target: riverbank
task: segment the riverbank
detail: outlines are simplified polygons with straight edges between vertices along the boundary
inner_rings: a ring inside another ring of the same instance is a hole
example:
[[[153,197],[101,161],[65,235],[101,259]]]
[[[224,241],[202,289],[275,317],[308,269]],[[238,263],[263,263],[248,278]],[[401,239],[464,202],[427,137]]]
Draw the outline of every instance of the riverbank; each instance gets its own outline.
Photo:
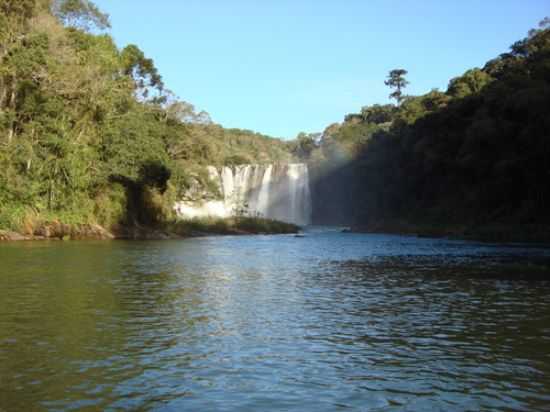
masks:
[[[385,233],[407,235],[413,235],[421,237],[427,237],[448,238],[455,239],[505,243],[511,242],[532,243],[550,243],[550,225],[524,224],[489,224],[481,225],[453,224],[446,225],[442,224],[422,224],[393,220],[391,221],[381,221],[365,225],[352,226],[351,231],[357,233]]]
[[[153,227],[140,225],[128,226],[115,226],[109,230],[97,224],[66,224],[58,221],[46,222],[42,223],[35,228],[24,231],[0,230],[0,241],[66,240],[112,240],[116,239],[139,240],[157,240],[204,236],[209,235],[245,235],[268,234],[285,234],[296,233],[300,230],[299,226],[284,222],[256,217],[233,217],[231,218],[200,218],[188,220],[180,220]]]

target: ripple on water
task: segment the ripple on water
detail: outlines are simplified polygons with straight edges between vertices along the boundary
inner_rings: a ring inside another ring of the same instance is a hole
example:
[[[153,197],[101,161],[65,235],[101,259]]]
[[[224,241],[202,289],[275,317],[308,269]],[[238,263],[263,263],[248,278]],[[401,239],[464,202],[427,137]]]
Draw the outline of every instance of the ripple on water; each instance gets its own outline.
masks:
[[[0,409],[13,410],[51,409],[256,410],[320,411],[349,410],[544,410],[550,402],[550,311],[547,250],[519,245],[506,246],[395,236],[345,234],[316,231],[301,239],[285,236],[207,238],[160,242],[95,242],[12,245],[0,245],[0,289],[5,292],[0,304]]]

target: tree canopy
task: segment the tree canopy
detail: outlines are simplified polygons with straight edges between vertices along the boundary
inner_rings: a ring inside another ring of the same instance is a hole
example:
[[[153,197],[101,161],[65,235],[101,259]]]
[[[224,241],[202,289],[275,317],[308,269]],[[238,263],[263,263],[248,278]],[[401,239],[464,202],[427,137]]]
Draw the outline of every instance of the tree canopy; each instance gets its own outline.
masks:
[[[110,35],[98,33],[109,26],[108,16],[89,0],[0,0],[0,227],[32,231],[32,221],[57,219],[69,223],[97,223],[109,226],[138,219],[147,222],[171,219],[173,201],[197,180],[208,188],[206,165],[234,164],[237,158],[244,162],[269,162],[291,158],[286,142],[245,130],[224,128],[212,122],[209,115],[170,93],[153,61],[137,45],[129,45],[119,51]],[[142,206],[145,212],[133,213]]]
[[[51,9],[53,14],[64,24],[68,26],[88,31],[94,28],[101,30],[107,29],[111,27],[108,14],[104,13],[90,0],[52,0]]]
[[[397,89],[389,95],[389,97],[396,100],[398,105],[400,104],[404,97],[402,90],[408,86],[409,82],[405,79],[405,75],[408,74],[407,70],[401,69],[395,69],[391,70],[385,83],[385,84],[391,88]]]
[[[343,123],[329,126],[309,160],[315,177],[314,190],[318,221],[341,212],[346,223],[375,226],[386,222],[407,222],[432,225],[465,225],[469,227],[491,224],[498,225],[550,224],[550,214],[547,206],[550,199],[550,187],[547,183],[550,171],[547,160],[550,156],[550,117],[547,112],[550,105],[550,19],[546,19],[524,39],[513,44],[509,51],[488,62],[483,68],[474,68],[451,80],[446,91],[433,90],[422,96],[393,95],[400,105],[364,107],[359,114],[349,114]],[[404,85],[404,70],[391,71],[386,83],[400,91]],[[339,205],[327,209],[335,197],[340,197]],[[343,152],[347,161],[341,162]]]

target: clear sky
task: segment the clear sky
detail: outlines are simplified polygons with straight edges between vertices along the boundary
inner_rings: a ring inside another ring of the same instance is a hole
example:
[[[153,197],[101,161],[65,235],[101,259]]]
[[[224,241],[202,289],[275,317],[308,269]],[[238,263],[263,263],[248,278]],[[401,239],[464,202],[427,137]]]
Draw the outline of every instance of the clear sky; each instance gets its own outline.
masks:
[[[345,114],[359,111],[363,105],[387,102],[389,91],[383,82],[390,69],[403,68],[409,71],[410,84],[406,94],[422,94],[434,88],[445,90],[449,79],[506,51],[513,42],[520,39],[550,12],[550,0],[153,0],[95,0],[96,4],[111,16],[113,27],[111,32],[120,48],[133,42],[154,60],[168,88],[181,98],[210,113],[214,121],[228,127],[240,127],[280,137],[293,138],[300,131],[319,132],[332,123],[341,121]]]

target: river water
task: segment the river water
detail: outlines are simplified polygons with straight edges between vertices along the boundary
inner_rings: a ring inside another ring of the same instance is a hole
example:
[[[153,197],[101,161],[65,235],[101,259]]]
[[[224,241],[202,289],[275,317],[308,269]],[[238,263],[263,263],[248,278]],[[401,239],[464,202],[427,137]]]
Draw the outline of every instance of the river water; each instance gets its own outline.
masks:
[[[539,246],[503,245],[383,235],[349,234],[311,228],[303,239],[291,236],[211,237],[159,242],[37,242],[0,244],[0,411],[69,410],[254,411],[379,411],[550,410],[550,284],[538,270],[548,266],[548,250]]]

